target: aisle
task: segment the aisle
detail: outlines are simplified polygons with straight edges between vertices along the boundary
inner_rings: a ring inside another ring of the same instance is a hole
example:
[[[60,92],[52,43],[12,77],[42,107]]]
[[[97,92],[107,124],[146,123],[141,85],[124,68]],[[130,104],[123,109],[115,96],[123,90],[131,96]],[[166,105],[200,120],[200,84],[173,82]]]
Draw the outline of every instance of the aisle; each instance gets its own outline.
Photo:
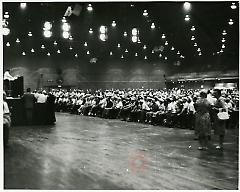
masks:
[[[136,123],[130,123],[117,120],[110,120],[60,113],[56,113],[57,121],[55,126],[12,127],[10,141],[10,145],[5,152],[5,171],[4,175],[5,188],[10,189],[128,189],[237,189],[238,179],[238,130],[228,130],[226,139],[224,152],[216,151],[214,147],[216,143],[215,138],[213,138],[211,149],[206,152],[197,150],[198,142],[193,140],[193,131],[181,129],[166,128]]]

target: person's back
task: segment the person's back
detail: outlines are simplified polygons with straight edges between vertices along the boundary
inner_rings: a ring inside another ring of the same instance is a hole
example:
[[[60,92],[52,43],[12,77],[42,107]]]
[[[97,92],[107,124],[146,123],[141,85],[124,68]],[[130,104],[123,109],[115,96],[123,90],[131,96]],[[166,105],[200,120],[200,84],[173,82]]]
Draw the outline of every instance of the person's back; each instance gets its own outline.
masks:
[[[28,109],[32,109],[34,107],[35,99],[36,101],[34,94],[30,93],[30,91],[26,93],[22,96],[22,98],[24,103],[24,107]]]

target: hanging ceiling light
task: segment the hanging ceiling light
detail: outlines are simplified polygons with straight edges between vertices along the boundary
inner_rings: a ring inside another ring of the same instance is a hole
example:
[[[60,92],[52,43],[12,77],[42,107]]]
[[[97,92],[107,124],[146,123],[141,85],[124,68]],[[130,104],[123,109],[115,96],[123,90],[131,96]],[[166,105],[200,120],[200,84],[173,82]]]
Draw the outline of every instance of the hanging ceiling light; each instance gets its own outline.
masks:
[[[40,47],[43,49],[46,47],[43,45]]]
[[[191,20],[190,19],[189,15],[186,15],[184,20],[187,21]]]
[[[4,17],[6,19],[10,18],[9,17],[9,13],[7,12],[5,12]]]
[[[122,54],[121,56],[122,60],[124,57]]]
[[[124,32],[124,37],[128,36],[127,35],[127,32]]]
[[[195,31],[195,27],[193,25],[191,28],[191,31]]]
[[[90,28],[89,31],[90,34],[94,33],[93,32],[92,28]]]
[[[178,54],[180,54],[179,50],[177,53]]]
[[[88,50],[87,52],[88,56],[90,53]]]
[[[33,54],[35,52],[33,48],[32,47],[31,51]]]
[[[16,43],[20,43],[20,41],[17,37],[16,42]]]
[[[65,31],[69,31],[70,29],[70,25],[67,23],[63,23],[62,26],[62,30]]]
[[[145,44],[143,47],[143,49],[146,49],[147,48]]]
[[[52,26],[53,25],[49,22],[47,20],[44,24],[44,28],[42,29],[47,30],[51,30]]]
[[[225,45],[223,43],[222,46],[223,50],[225,47]]]
[[[136,54],[135,52],[135,56],[138,56],[137,52]]]
[[[48,52],[47,55],[48,56],[52,55]]]
[[[145,56],[144,58],[146,61],[147,57],[147,56]]]
[[[221,42],[222,40],[223,44],[225,42],[225,38],[222,38]]]
[[[25,9],[27,5],[26,3],[20,3],[20,7],[21,9]]]
[[[62,19],[62,23],[66,23],[66,18],[64,16]]]
[[[221,48],[220,52],[223,53],[223,50]]]
[[[168,45],[168,41],[167,42],[166,40],[165,45]]]
[[[22,55],[25,56],[27,54],[24,52],[22,52]]]
[[[128,50],[126,48],[125,53],[128,53]]]
[[[44,30],[43,33],[43,34],[46,38],[50,38],[52,36],[52,32],[48,30]]]
[[[171,47],[172,52],[174,49],[174,47]]]
[[[68,31],[63,31],[62,35],[64,37],[62,38],[68,39],[70,35]]]
[[[151,25],[151,29],[155,29],[155,24],[153,22]]]
[[[191,40],[194,41],[195,39],[194,35],[193,37],[192,35]]]
[[[10,43],[8,41],[6,44],[7,47],[10,47]]]
[[[84,44],[85,48],[87,46],[87,42],[85,42]]]
[[[232,2],[231,9],[236,9],[237,7],[234,2],[233,4]]]
[[[75,54],[76,59],[78,56],[78,54]]]
[[[154,54],[154,50],[152,50],[152,54]]]
[[[167,60],[169,58],[166,57],[163,59]]]
[[[229,19],[229,20],[228,24],[231,25],[235,24],[234,23],[232,19]]]
[[[92,5],[90,4],[89,3],[87,9],[89,12],[93,11]]]
[[[162,57],[162,54],[160,52],[159,57]]]
[[[107,35],[104,33],[103,33],[99,35],[99,39],[102,41],[106,41],[107,39]]]
[[[69,49],[70,50],[74,49],[70,46]]]
[[[222,35],[227,35],[227,34],[226,30],[223,30]]]
[[[162,34],[162,39],[165,39],[166,38],[165,34]]]
[[[71,40],[72,42],[73,38],[70,34],[69,40]]]
[[[136,36],[132,36],[132,38],[131,38],[133,43],[136,43],[138,41],[138,37]]]
[[[116,27],[116,22],[114,21],[112,21],[112,27]]]
[[[190,11],[191,7],[191,4],[189,2],[185,2],[183,5],[185,11]]]
[[[32,36],[32,32],[29,32],[28,35],[29,36],[31,37]]]
[[[60,54],[61,53],[60,50],[57,50],[57,53]]]
[[[196,50],[199,52],[202,50],[199,48]]]
[[[148,14],[147,10],[144,10],[143,15],[143,16],[147,17],[145,16],[148,16]]]
[[[202,54],[200,51],[198,55],[201,56]]]
[[[3,35],[6,35],[4,36],[9,35],[10,31],[10,29],[6,27],[2,28],[2,30]]]
[[[113,55],[112,51],[111,50],[110,55]]]
[[[197,43],[194,43],[195,48],[197,45]]]

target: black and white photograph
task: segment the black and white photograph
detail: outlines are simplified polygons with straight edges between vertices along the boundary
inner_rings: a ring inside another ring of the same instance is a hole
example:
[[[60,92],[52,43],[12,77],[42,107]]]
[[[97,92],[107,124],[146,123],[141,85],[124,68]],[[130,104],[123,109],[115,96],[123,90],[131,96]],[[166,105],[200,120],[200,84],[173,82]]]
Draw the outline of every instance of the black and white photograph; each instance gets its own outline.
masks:
[[[1,1],[2,36],[2,88],[3,92],[2,171],[3,190],[186,190],[238,190],[239,182],[239,1],[81,1],[11,1]]]

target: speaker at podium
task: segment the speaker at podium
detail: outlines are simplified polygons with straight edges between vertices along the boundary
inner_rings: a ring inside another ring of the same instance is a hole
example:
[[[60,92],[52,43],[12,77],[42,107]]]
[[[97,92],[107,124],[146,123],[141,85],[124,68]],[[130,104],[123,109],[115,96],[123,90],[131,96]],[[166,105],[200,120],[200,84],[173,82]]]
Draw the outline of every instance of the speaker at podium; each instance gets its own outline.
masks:
[[[24,92],[24,88],[23,84],[24,80],[23,76],[20,76],[14,79],[15,80],[11,80],[5,79],[4,82],[4,89],[8,97],[20,97],[22,96]]]

